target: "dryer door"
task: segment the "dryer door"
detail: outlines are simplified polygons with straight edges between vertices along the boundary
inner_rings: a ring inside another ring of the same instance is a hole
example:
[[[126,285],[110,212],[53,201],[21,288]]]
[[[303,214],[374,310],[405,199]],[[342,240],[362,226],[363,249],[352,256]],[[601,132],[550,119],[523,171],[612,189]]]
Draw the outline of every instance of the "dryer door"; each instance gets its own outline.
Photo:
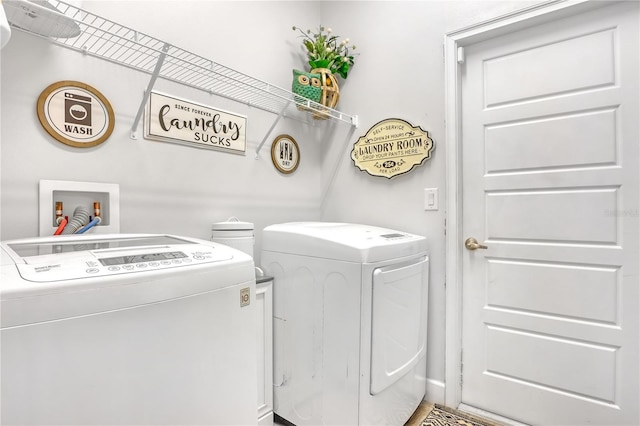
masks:
[[[426,356],[428,281],[428,257],[424,256],[409,263],[397,264],[379,268],[373,270],[372,307],[371,377],[370,394],[375,395],[381,392],[401,378]]]

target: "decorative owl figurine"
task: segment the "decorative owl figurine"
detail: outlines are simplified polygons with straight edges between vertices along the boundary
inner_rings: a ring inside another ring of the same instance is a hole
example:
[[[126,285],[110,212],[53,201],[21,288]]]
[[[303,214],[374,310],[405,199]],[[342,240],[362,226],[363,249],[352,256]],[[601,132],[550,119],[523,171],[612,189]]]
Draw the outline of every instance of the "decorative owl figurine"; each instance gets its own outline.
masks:
[[[305,98],[305,100],[295,95],[294,99],[296,103],[305,103],[307,98],[315,102],[320,102],[322,93],[321,80],[321,75],[319,74],[303,72],[295,69],[294,68],[293,73],[292,92]]]

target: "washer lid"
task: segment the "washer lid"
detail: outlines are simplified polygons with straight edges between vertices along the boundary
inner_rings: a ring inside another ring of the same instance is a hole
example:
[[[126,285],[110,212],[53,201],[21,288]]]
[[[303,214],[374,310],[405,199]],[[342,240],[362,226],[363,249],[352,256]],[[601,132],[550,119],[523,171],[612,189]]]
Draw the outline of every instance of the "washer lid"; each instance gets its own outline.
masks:
[[[427,248],[427,241],[425,237],[385,228],[360,224],[321,222],[293,222],[273,225],[264,228],[262,247],[263,251],[269,251],[355,262],[368,263],[404,257],[426,252]]]
[[[120,310],[201,295],[235,286],[247,288],[255,281],[254,261],[249,255],[220,244],[188,237],[180,237],[162,234],[103,234],[97,235],[73,234],[0,242],[3,265],[0,269],[0,324],[3,328]],[[18,255],[12,247],[24,254]]]
[[[1,283],[0,292],[3,299],[14,293],[22,295],[28,289],[35,291],[41,289],[49,293],[59,292],[68,287],[85,289],[92,286],[100,286],[112,279],[121,279],[150,274],[165,274],[170,275],[180,270],[195,268],[199,269],[219,263],[236,261],[236,253],[228,247],[197,239],[160,234],[102,234],[98,236],[73,235],[34,238],[1,242],[0,246],[13,260],[21,279]],[[35,284],[26,285],[25,281]],[[133,278],[139,280],[144,278]]]

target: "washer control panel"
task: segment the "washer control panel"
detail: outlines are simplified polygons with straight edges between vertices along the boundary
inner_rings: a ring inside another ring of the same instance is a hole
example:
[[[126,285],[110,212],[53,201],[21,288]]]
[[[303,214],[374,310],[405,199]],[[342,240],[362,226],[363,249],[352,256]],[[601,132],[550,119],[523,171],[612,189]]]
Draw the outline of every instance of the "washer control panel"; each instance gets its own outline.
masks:
[[[135,255],[127,255],[98,259],[101,264],[111,270],[117,270],[121,266],[125,268],[134,264],[142,266],[143,265],[156,266],[160,263],[166,265],[172,264],[171,260],[176,262],[173,263],[182,263],[183,260],[190,261],[192,260],[182,251],[171,251],[173,252],[146,253]],[[198,258],[206,258],[204,257],[210,253],[205,253],[198,255]]]
[[[213,262],[218,262],[232,259],[237,252],[229,247],[215,243],[190,241],[164,238],[160,241],[157,237],[153,239],[130,238],[87,243],[74,240],[69,241],[61,240],[43,243],[17,243],[9,246],[18,260],[15,264],[23,279],[34,282],[49,282],[115,275],[148,272],[155,270],[184,267]]]
[[[148,252],[105,257],[99,256],[88,256],[84,258],[75,258],[60,262],[46,262],[42,264],[17,264],[21,276],[26,280],[38,282],[45,282],[84,278],[95,276],[104,276],[127,273],[132,273],[171,268],[232,259],[233,253],[220,247],[193,251],[175,250],[156,252]]]

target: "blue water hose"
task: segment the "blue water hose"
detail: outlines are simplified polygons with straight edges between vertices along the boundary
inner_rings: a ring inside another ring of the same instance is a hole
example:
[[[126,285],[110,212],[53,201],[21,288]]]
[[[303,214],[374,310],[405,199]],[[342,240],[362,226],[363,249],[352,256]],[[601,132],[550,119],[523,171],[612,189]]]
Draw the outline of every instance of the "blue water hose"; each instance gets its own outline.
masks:
[[[101,218],[98,216],[93,219],[93,220],[83,227],[77,231],[76,230],[76,234],[80,234],[84,233],[93,227],[97,225],[101,222]]]

